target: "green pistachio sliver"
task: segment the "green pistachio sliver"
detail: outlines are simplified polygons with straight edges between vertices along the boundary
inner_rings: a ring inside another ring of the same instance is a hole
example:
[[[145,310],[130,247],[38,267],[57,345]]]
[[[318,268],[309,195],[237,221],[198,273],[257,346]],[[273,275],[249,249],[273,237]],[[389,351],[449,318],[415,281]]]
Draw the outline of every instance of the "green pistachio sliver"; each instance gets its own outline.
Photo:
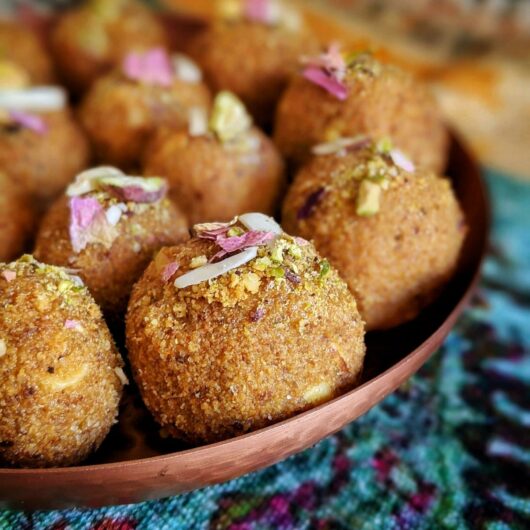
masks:
[[[228,237],[235,237],[240,236],[246,232],[241,228],[237,226],[233,226],[235,227],[230,228],[227,233]]]
[[[357,198],[356,211],[357,215],[367,217],[375,215],[380,210],[380,201],[382,190],[380,185],[369,180],[366,179],[361,182]]]
[[[208,263],[208,259],[205,255],[201,255],[199,256],[193,257],[191,261],[190,262],[190,267],[191,269],[195,269],[204,266]]]
[[[246,132],[252,126],[252,120],[245,107],[241,101],[233,94],[227,90],[219,93],[215,99],[209,125],[210,130],[215,133],[222,143],[233,141]]]
[[[268,271],[271,276],[275,278],[284,278],[285,274],[285,271],[283,267],[276,267],[269,269],[269,271]]]
[[[375,148],[376,152],[382,154],[389,154],[392,149],[393,149],[393,145],[392,140],[388,137],[383,137],[376,143]]]
[[[279,245],[277,245],[272,249],[271,254],[271,260],[277,263],[282,263],[283,261],[283,247]]]
[[[296,259],[300,259],[302,256],[302,251],[300,247],[298,245],[294,244],[290,244],[288,248],[288,253],[292,258]]]
[[[264,256],[255,260],[254,259],[253,268],[258,271],[262,272],[266,270],[273,265],[271,259],[266,256]]]
[[[319,266],[319,279],[323,279],[329,275],[331,269],[329,261],[326,259],[324,259],[320,261]]]

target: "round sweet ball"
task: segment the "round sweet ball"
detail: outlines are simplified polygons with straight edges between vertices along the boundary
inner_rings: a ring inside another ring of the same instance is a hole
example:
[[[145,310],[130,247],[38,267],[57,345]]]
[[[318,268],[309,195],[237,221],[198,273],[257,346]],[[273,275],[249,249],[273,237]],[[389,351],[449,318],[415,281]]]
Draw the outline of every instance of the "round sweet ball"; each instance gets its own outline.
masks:
[[[5,168],[9,175],[36,203],[41,209],[63,191],[79,171],[86,167],[90,158],[90,150],[86,137],[72,116],[66,102],[66,95],[60,87],[37,87],[4,92],[0,92],[0,138],[0,167]]]
[[[332,45],[326,53],[307,60],[303,71],[292,79],[278,106],[275,125],[274,138],[282,153],[296,166],[309,157],[313,145],[359,134],[365,134],[375,138],[390,137],[396,145],[410,156],[415,163],[439,174],[443,173],[446,165],[448,145],[448,134],[436,102],[428,90],[407,73],[394,66],[382,64],[366,53],[343,53],[338,46]]]
[[[16,185],[4,172],[0,172],[0,262],[7,262],[20,256],[24,250],[31,234],[35,223],[35,213],[29,199],[20,191]]]
[[[318,44],[304,24],[301,15],[286,3],[273,0],[262,2],[263,10],[251,4],[258,4],[252,0],[220,2],[221,6],[228,5],[228,9],[222,9],[218,20],[194,39],[187,50],[203,68],[207,81],[214,91],[229,90],[241,98],[259,125],[265,127],[272,125],[276,105],[291,76],[297,72],[301,56],[313,53],[318,50]]]
[[[0,48],[2,51],[2,59],[0,62],[0,79],[7,74],[12,78],[12,74],[16,71],[21,74],[28,84],[39,85],[51,84],[54,80],[54,74],[51,60],[41,41],[35,33],[29,29],[14,21],[3,19],[0,22]]]
[[[262,131],[255,127],[241,102],[230,92],[221,92],[216,96],[210,116],[194,120],[189,131],[160,130],[147,149],[144,159],[144,174],[155,174],[166,178],[170,185],[170,197],[184,211],[191,223],[219,220],[226,221],[242,212],[251,210],[273,214],[278,206],[286,182],[283,160],[273,143]]]
[[[141,2],[134,0],[89,0],[80,6],[72,8],[60,15],[50,35],[50,46],[60,75],[71,89],[78,92],[83,92],[99,77],[121,63],[125,55],[132,51],[167,45],[167,37],[164,27],[153,12]]]
[[[336,272],[307,241],[290,237],[269,217],[255,213],[243,215],[229,223],[208,223],[194,226],[195,238],[175,247],[162,249],[134,288],[128,309],[126,332],[129,356],[135,378],[146,406],[169,435],[193,443],[214,442],[257,429],[292,416],[330,399],[351,388],[359,382],[365,352],[363,324],[353,297]]]
[[[160,47],[149,51],[128,54],[124,60],[121,68],[96,81],[86,95],[80,109],[80,119],[91,140],[96,155],[99,160],[126,169],[134,168],[138,163],[146,143],[157,128],[163,126],[178,128],[187,128],[192,112],[206,113],[211,105],[210,91],[202,81],[201,70],[189,59],[182,55],[171,56]]]
[[[58,199],[44,217],[37,236],[34,254],[40,261],[76,269],[106,316],[113,322],[118,321],[124,313],[132,286],[141,275],[157,250],[164,246],[173,245],[189,237],[185,218],[166,196],[167,186],[163,179],[126,176],[116,168],[102,167],[82,172],[68,189],[65,196]]]
[[[24,467],[47,467],[66,466],[81,462],[100,445],[117,418],[119,401],[126,378],[122,369],[123,364],[99,309],[79,278],[71,275],[67,270],[39,263],[30,256],[25,256],[14,263],[0,265],[0,411],[0,461],[6,465]]]
[[[435,298],[451,277],[456,267],[466,232],[465,218],[448,180],[415,166],[400,150],[393,148],[387,139],[376,143],[366,139],[353,138],[319,146],[314,150],[319,153],[300,170],[287,194],[283,207],[283,224],[291,233],[312,240],[320,253],[328,258],[348,284],[357,301],[368,330],[390,328],[412,319]]]

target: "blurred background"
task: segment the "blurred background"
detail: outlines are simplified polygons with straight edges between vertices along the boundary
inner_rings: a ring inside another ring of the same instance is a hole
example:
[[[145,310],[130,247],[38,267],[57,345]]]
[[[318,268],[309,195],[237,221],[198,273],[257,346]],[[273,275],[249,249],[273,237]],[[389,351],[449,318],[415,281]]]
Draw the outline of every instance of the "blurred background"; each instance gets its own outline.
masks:
[[[440,102],[449,123],[468,140],[483,163],[490,167],[523,179],[530,179],[530,0],[292,0],[308,9],[309,18],[325,35],[327,23],[331,18],[339,19],[344,29],[344,35],[337,35],[336,22],[329,26],[328,38],[344,40],[354,45],[366,47],[411,70],[431,85]],[[212,0],[149,0],[150,4],[189,16],[208,17],[212,11]],[[73,0],[2,0],[0,10],[7,12],[13,9],[23,13],[60,9],[79,2]]]

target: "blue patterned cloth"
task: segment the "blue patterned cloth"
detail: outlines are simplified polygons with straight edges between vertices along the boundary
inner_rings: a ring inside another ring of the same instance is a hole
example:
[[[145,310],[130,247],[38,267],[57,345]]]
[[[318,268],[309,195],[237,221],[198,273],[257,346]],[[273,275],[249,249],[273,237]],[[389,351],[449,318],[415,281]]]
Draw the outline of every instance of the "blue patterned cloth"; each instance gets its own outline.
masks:
[[[359,420],[313,448],[272,467],[225,484],[168,499],[127,506],[100,509],[26,513],[11,511],[0,512],[0,530],[136,530],[224,529],[231,530],[447,529],[460,528],[499,530],[530,528],[530,185],[514,181],[501,174],[487,174],[494,210],[492,246],[480,290],[439,353],[409,382]]]

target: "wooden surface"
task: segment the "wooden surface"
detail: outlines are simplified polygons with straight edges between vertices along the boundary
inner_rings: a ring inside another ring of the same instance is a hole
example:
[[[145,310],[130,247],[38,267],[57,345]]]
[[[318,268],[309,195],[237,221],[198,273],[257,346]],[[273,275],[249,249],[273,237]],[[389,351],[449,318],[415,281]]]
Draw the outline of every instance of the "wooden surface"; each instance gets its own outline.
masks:
[[[410,377],[441,344],[465,306],[478,280],[480,268],[486,249],[489,226],[489,206],[484,186],[476,163],[459,141],[453,139],[449,173],[470,225],[470,230],[455,277],[437,302],[424,311],[417,320],[393,330],[369,335],[364,384],[333,401],[267,428],[216,444],[173,452],[171,445],[156,452],[152,448],[140,450],[131,461],[131,454],[116,450],[117,440],[111,435],[93,462],[107,462],[62,469],[30,470],[0,469],[0,507],[34,509],[85,506],[89,507],[137,502],[171,495],[218,483],[270,465],[304,449],[335,432],[370,409]],[[140,424],[138,435],[158,437],[156,424]]]

